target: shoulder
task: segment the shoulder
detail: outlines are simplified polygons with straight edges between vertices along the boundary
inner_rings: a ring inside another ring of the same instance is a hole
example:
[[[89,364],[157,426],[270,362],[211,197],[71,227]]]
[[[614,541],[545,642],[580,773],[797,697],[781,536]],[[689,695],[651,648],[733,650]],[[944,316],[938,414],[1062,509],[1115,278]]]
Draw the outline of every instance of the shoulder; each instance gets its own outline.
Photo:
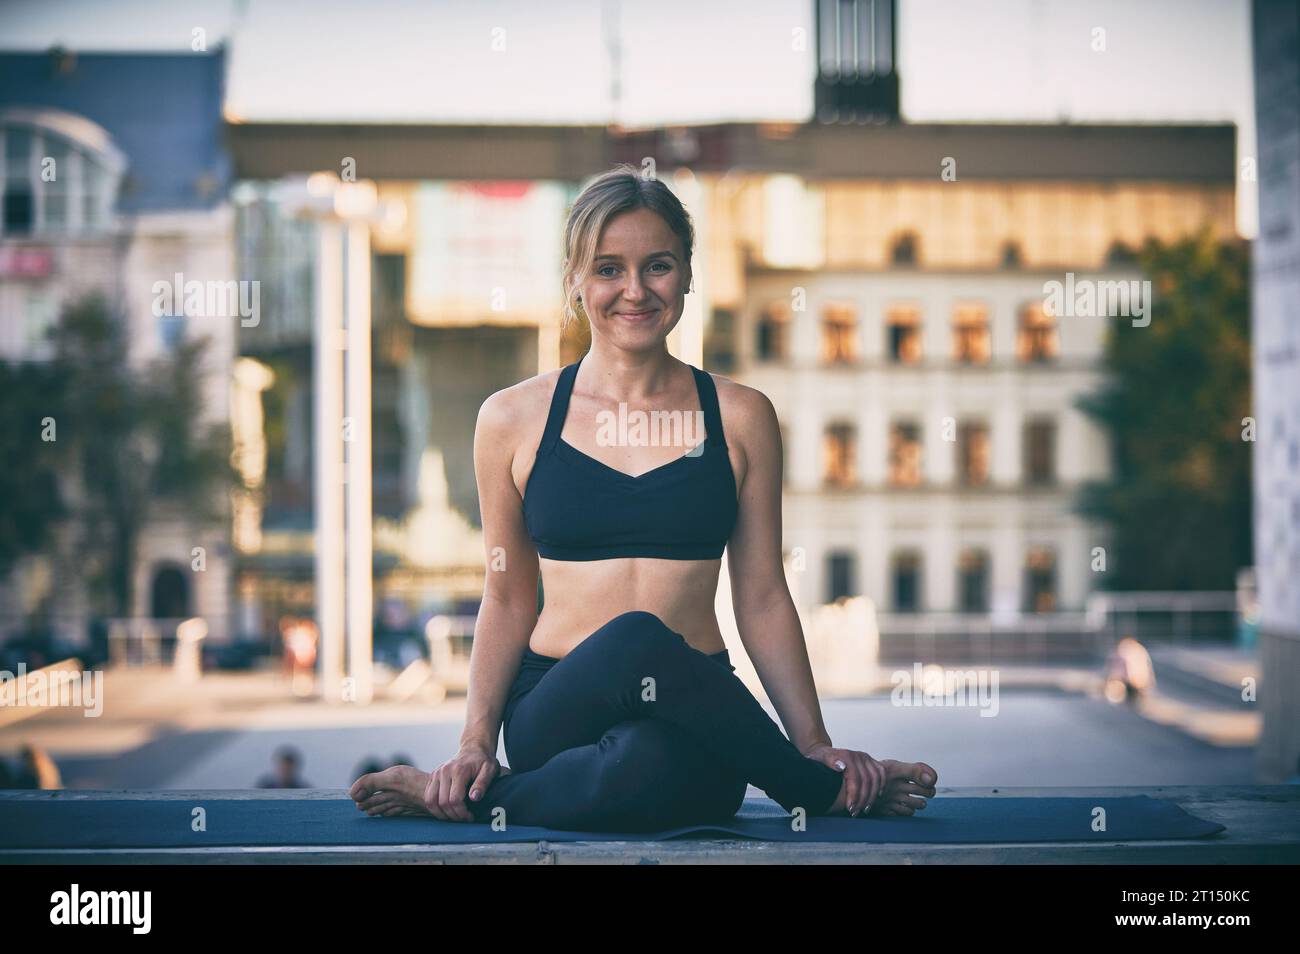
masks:
[[[548,407],[563,368],[539,374],[492,393],[483,402],[478,412],[477,433],[498,439],[525,430],[536,424],[539,405],[543,410]]]
[[[709,372],[714,383],[724,427],[729,435],[733,433],[740,435],[747,433],[768,436],[768,432],[778,427],[776,411],[771,401],[762,391],[735,381],[725,376]]]

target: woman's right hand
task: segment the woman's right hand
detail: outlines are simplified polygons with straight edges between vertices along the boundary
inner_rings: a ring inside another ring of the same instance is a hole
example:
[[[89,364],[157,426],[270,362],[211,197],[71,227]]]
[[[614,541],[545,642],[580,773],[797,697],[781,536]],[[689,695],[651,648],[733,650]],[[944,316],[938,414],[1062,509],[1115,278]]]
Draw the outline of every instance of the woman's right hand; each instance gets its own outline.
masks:
[[[481,800],[501,768],[494,752],[490,752],[483,746],[475,744],[463,744],[457,754],[432,771],[423,799],[425,807],[434,818],[447,821],[474,821],[473,816],[464,804],[467,793],[475,801]]]

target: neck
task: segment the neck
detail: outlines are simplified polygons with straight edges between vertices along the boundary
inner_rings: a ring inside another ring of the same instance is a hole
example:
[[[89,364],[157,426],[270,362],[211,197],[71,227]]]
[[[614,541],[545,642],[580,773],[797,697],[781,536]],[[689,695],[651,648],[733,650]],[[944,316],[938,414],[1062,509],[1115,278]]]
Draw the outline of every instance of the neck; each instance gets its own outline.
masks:
[[[668,390],[678,374],[682,363],[663,348],[640,352],[603,347],[593,340],[592,348],[582,360],[580,372],[583,376],[586,389],[615,402],[621,401],[636,403]]]

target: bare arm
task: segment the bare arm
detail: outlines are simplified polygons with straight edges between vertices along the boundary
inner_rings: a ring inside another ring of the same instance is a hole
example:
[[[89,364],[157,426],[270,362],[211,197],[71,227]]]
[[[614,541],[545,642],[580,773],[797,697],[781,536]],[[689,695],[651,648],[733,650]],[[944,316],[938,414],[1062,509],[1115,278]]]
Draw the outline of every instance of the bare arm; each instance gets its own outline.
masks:
[[[781,474],[782,454],[779,424],[771,402],[762,392],[746,388],[736,392],[733,432],[739,439],[748,462],[740,492],[739,516],[729,544],[728,563],[735,611],[740,637],[791,741],[805,754],[816,744],[831,744],[822,716],[801,625],[787,585],[782,562]]]
[[[518,443],[513,435],[517,422],[511,406],[519,397],[504,391],[491,395],[480,409],[474,437],[474,461],[487,562],[483,600],[476,622],[470,662],[466,723],[461,737],[461,746],[480,746],[494,756],[508,691],[537,620],[538,557],[523,523],[522,501],[512,477],[513,452]]]

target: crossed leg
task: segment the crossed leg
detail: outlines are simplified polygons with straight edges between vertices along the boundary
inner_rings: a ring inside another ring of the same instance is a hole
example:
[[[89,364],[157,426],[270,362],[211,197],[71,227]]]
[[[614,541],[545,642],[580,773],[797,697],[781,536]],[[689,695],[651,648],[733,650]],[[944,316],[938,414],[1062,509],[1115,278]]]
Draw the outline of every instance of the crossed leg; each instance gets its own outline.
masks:
[[[480,802],[465,801],[477,821],[490,821],[502,813],[506,823],[544,826],[557,829],[603,831],[651,831],[722,820],[734,815],[741,806],[747,786],[745,780],[728,772],[710,753],[671,723],[642,718],[625,720],[606,729],[595,742],[558,751],[539,767],[521,771],[514,767],[519,755],[513,756],[511,774],[497,776]]]
[[[828,814],[839,798],[844,780],[839,772],[800,753],[733,672],[694,649],[653,614],[636,610],[610,620],[552,667],[515,708],[506,726],[506,749],[512,771],[496,777],[481,800],[462,802],[477,822],[490,821],[502,809],[508,822],[578,830],[653,830],[732,816],[742,803],[747,781],[757,785],[789,812],[801,806],[811,815]],[[927,795],[905,779],[917,776],[922,764],[893,763],[890,795],[907,796],[894,783]],[[369,788],[403,785],[397,778],[369,787],[368,776],[356,782],[360,803],[370,811]],[[394,791],[396,811],[407,798]],[[891,813],[882,805],[871,814]]]
[[[466,802],[476,819],[526,789],[556,812],[556,800],[570,799],[580,804],[579,814],[605,817],[592,792],[610,800],[609,788],[615,790],[612,809],[620,816],[642,812],[657,820],[665,817],[708,818],[721,809],[733,815],[743,800],[745,783],[752,782],[788,810],[801,805],[811,814],[824,814],[840,792],[843,777],[833,769],[803,756],[734,673],[695,649],[653,614],[636,610],[611,619],[559,661],[517,705],[506,730],[506,750],[513,772],[495,780],[479,803]]]

